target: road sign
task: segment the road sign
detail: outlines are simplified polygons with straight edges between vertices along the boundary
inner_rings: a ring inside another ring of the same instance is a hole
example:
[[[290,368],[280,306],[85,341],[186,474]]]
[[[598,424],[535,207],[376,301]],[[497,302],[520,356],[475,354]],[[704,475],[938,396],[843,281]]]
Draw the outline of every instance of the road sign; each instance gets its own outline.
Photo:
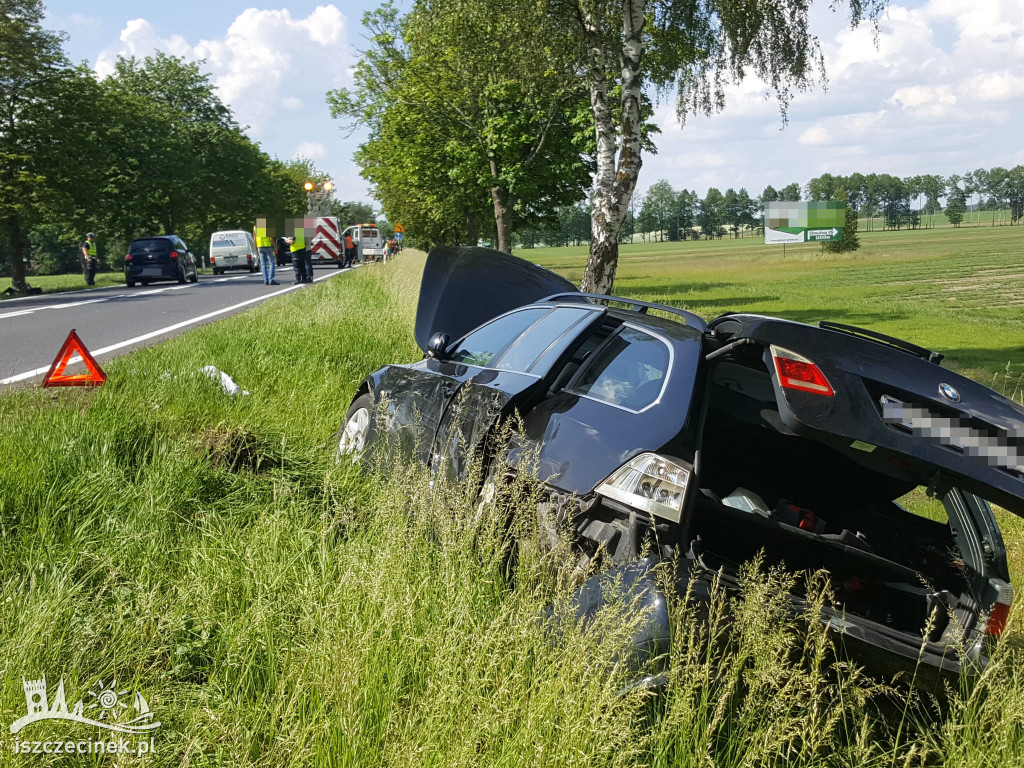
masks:
[[[404,233],[404,228],[401,223],[402,222],[396,222],[394,228],[394,232],[397,233]]]
[[[403,240],[404,236],[403,232],[399,231],[395,231],[395,238],[397,242],[401,243]]]
[[[42,383],[42,387],[63,386],[97,386],[103,384],[107,379],[106,375],[92,356],[87,350],[74,329],[72,329],[54,360]],[[63,373],[76,354],[84,363],[89,373],[70,375]]]
[[[824,202],[770,202],[765,205],[764,218],[765,244],[812,242],[827,242],[841,240],[845,220],[846,202],[822,201]]]

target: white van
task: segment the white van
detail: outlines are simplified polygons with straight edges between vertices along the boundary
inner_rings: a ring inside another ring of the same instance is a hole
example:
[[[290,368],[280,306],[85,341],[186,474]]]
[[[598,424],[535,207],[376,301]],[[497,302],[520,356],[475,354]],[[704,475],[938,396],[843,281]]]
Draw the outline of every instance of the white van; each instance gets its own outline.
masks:
[[[260,269],[258,254],[252,233],[238,230],[214,232],[211,237],[209,255],[211,266],[215,275],[221,274],[230,269],[245,269],[253,273]]]
[[[380,231],[375,224],[360,224],[349,227],[342,232],[341,243],[344,244],[346,235],[351,234],[357,246],[357,262],[364,262],[370,260],[376,261],[384,258],[384,246]]]

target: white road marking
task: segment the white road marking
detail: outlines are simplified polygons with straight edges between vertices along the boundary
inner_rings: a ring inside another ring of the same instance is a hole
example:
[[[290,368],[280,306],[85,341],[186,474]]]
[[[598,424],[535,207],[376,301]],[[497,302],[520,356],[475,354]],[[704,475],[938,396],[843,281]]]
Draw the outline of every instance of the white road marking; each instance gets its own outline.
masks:
[[[0,314],[0,319],[19,316],[45,310],[63,309],[81,306],[86,304],[107,302],[114,299],[128,297],[146,297],[159,294],[167,291],[180,290],[198,286],[199,283],[186,284],[143,290],[131,293],[121,293],[100,298],[81,301],[73,301],[36,307],[9,313]],[[253,276],[245,275],[207,280],[203,280],[202,283],[218,283]]]
[[[91,352],[94,358],[125,347],[130,346],[217,316],[303,287],[299,284],[286,287],[282,289],[195,317],[140,336],[116,343]],[[47,365],[6,378],[0,380],[0,385],[16,383],[46,373],[51,366]],[[330,274],[315,279],[315,283],[335,276],[351,270],[338,270]],[[81,358],[76,356],[68,363],[80,362]]]

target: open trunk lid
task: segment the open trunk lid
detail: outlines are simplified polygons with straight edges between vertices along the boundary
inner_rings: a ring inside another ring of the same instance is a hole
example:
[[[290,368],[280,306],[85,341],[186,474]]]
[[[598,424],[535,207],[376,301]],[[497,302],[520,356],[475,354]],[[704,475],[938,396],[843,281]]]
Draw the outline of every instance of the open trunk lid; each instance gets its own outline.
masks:
[[[438,247],[429,252],[423,274],[416,319],[415,335],[418,346],[425,351],[430,338],[437,332],[447,333],[454,341],[480,325],[508,311],[554,294],[576,291],[576,287],[563,277],[523,259],[501,252],[479,247]]]
[[[795,322],[752,315],[731,315],[712,323],[717,333],[733,340],[748,338],[763,346],[766,365],[771,372],[782,425],[791,432],[832,446],[860,464],[898,480],[926,487],[940,495],[952,485],[974,493],[1024,517],[1024,408],[987,387],[930,362],[938,356],[899,341],[899,346],[858,334],[858,330],[841,327],[817,327]],[[783,387],[772,353],[776,355],[791,352],[815,364],[835,394]]]

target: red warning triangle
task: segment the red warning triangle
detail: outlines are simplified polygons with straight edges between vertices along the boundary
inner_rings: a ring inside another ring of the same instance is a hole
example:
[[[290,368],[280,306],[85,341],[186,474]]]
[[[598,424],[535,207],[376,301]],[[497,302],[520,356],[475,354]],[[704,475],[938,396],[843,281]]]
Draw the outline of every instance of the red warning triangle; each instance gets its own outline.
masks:
[[[72,329],[53,362],[42,383],[42,387],[61,386],[97,386],[102,384],[107,380],[107,376],[93,357],[87,350],[74,329]],[[88,373],[72,375],[63,374],[74,355],[79,356],[88,369]]]

